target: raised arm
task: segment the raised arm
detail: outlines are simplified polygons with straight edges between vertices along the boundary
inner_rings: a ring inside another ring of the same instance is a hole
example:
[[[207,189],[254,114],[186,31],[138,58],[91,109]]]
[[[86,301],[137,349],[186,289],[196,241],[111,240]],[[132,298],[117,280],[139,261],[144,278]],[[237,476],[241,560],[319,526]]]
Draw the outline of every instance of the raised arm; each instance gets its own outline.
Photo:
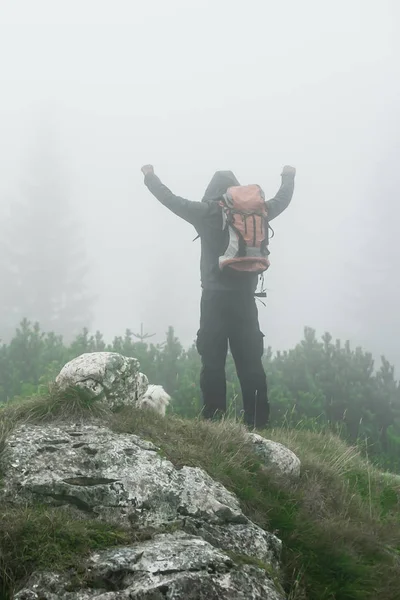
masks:
[[[194,201],[190,201],[175,195],[166,187],[154,173],[154,168],[150,165],[142,167],[142,171],[145,177],[144,182],[148,189],[157,199],[161,203],[178,216],[196,227],[200,225],[203,218],[208,214],[209,208],[208,204]]]
[[[294,167],[286,166],[283,169],[281,176],[282,180],[281,186],[274,198],[270,199],[266,204],[267,204],[268,219],[269,221],[275,218],[283,212],[287,208],[291,201],[294,189],[294,181],[296,173],[296,169]]]

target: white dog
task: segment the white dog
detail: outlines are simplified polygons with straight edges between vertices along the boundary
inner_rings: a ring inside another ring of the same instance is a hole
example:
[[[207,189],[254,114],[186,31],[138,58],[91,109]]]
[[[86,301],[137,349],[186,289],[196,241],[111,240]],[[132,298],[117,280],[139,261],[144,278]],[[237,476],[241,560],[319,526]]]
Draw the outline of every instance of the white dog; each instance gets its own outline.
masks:
[[[156,411],[159,415],[165,416],[166,412],[166,409],[170,403],[171,399],[162,386],[158,385],[149,385],[144,393],[139,400],[137,404],[139,408],[149,408]]]

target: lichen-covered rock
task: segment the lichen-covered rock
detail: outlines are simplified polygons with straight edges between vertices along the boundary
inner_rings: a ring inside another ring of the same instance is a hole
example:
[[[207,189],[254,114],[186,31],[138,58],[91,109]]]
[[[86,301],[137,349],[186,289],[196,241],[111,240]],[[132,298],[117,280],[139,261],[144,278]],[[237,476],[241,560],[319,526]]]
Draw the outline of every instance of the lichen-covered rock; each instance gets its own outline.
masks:
[[[282,542],[274,535],[252,524],[228,524],[220,525],[198,520],[188,517],[183,521],[183,530],[194,535],[200,536],[214,546],[226,551],[234,552],[235,554],[249,556],[258,560],[265,564],[270,564],[274,569],[279,569],[282,546]]]
[[[249,433],[248,436],[249,440],[254,444],[254,448],[256,452],[263,460],[267,467],[272,467],[283,475],[287,476],[296,477],[300,477],[301,464],[300,460],[293,452],[283,445],[277,442],[272,441],[265,438],[260,435],[253,433]]]
[[[246,522],[236,497],[198,468],[184,467],[179,470],[157,453],[157,448],[134,435],[113,433],[109,428],[96,425],[39,425],[26,425],[18,428],[8,439],[3,458],[5,474],[2,494],[15,501],[20,498],[22,502],[31,499],[60,504],[72,504],[87,513],[109,516],[113,513],[122,520],[128,518],[139,525],[148,526],[169,522],[181,515],[189,515],[201,517],[217,522]]]
[[[171,462],[161,457],[153,444],[131,434],[118,434],[101,425],[44,424],[19,426],[8,438],[2,459],[4,476],[0,500],[23,504],[38,501],[53,505],[70,505],[83,515],[98,516],[111,522],[133,525],[138,528],[152,527],[157,528],[176,522],[180,528],[201,536],[224,549],[239,553],[276,565],[279,559],[280,541],[274,536],[265,532],[245,517],[235,496],[199,468],[186,467],[177,470]]]
[[[117,434],[99,420],[88,423],[49,423],[20,425],[8,436],[1,457],[2,485],[0,491],[0,502],[23,505],[40,502],[54,507],[68,505],[78,518],[98,518],[153,535],[148,541],[91,554],[78,573],[35,573],[22,591],[15,595],[14,600],[199,600],[284,600],[284,595],[271,575],[279,570],[281,543],[277,537],[263,530],[245,516],[235,495],[199,468],[187,467],[177,468],[168,460],[162,457],[158,448],[152,443],[132,434]],[[285,474],[299,475],[301,461],[285,447],[250,433],[249,438],[268,466],[273,466]]]
[[[136,359],[111,352],[96,352],[83,354],[67,363],[60,372],[56,379],[56,383],[61,390],[73,387],[84,392],[92,399],[103,402],[112,408],[127,405],[135,405],[145,392],[148,386],[147,377],[139,371],[140,364]]]
[[[155,536],[152,540],[126,547],[117,548],[92,555],[87,562],[85,582],[73,585],[72,575],[63,576],[47,573],[34,575],[23,590],[16,594],[15,600],[123,600],[225,600],[283,600],[284,596],[278,590],[263,568],[241,564],[200,538],[180,532]]]

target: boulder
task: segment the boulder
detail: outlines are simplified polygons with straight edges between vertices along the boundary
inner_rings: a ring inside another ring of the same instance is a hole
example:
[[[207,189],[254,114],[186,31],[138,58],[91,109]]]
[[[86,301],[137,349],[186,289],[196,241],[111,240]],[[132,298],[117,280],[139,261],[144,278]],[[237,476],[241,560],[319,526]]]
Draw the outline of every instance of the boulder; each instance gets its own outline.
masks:
[[[62,369],[56,379],[56,383],[61,391],[73,387],[85,393],[94,401],[101,401],[111,408],[129,405],[135,406],[148,388],[148,378],[140,372],[139,362],[134,358],[123,356],[117,353],[109,352],[95,352],[83,354],[67,363]]]
[[[82,576],[74,585],[70,576],[64,576],[52,573],[45,573],[34,575],[23,590],[16,594],[15,600],[152,600],[254,600],[285,600],[283,596],[264,569],[251,565],[242,565],[201,538],[179,532],[171,534],[156,535],[152,540],[130,546],[116,548],[94,554],[88,560],[85,566],[86,574],[82,582]]]
[[[266,467],[270,467],[287,477],[288,476],[297,478],[300,476],[301,464],[300,459],[293,452],[283,445],[277,442],[272,441],[265,438],[260,435],[253,433],[249,433],[248,436],[249,440],[254,444],[254,448],[256,452],[263,460]]]

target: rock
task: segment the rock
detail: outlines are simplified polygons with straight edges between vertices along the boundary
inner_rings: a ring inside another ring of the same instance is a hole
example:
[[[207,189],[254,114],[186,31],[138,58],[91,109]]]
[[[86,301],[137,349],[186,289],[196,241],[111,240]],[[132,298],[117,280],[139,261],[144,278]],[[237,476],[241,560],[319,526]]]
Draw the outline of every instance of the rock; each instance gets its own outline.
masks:
[[[240,564],[202,539],[180,532],[172,534],[157,535],[149,541],[93,554],[85,564],[86,576],[74,586],[72,575],[63,576],[47,573],[34,575],[23,590],[16,594],[14,600],[88,600],[93,598],[101,600],[199,600],[207,598],[207,600],[284,600],[284,596],[279,592],[265,570],[256,566]]]
[[[280,443],[269,440],[255,433],[249,433],[248,437],[253,444],[256,452],[265,462],[266,467],[272,467],[285,476],[289,476],[298,478],[300,476],[301,464],[299,458],[290,450]]]
[[[195,600],[284,600],[284,595],[271,577],[280,567],[281,541],[249,520],[242,511],[237,497],[199,468],[185,466],[178,468],[162,456],[158,448],[152,443],[132,434],[117,434],[101,421],[74,424],[61,422],[18,425],[7,438],[1,457],[2,486],[0,490],[0,502],[23,506],[39,503],[53,506],[68,506],[80,518],[99,518],[153,537],[147,541],[94,553],[83,562],[78,575],[72,568],[65,573],[45,572],[35,573],[22,590],[14,596],[15,600]],[[267,465],[277,466],[283,474],[299,474],[300,462],[294,454],[282,446],[254,434],[249,434],[257,452],[264,458]],[[108,387],[109,377],[106,366],[104,372]],[[134,369],[124,378],[134,377]]]
[[[56,383],[61,390],[74,387],[85,392],[91,399],[104,402],[111,408],[128,405],[135,405],[145,392],[148,386],[147,377],[139,371],[139,363],[136,359],[111,352],[97,352],[83,354],[67,363],[60,372],[56,379]]]
[[[201,521],[190,518],[186,518],[183,524],[183,530],[194,535],[200,536],[214,546],[226,551],[234,552],[235,554],[249,556],[258,560],[265,564],[270,564],[274,569],[279,569],[282,546],[282,542],[274,535],[253,524],[226,524],[222,526]]]
[[[174,523],[179,527],[202,537],[227,551],[244,554],[277,566],[282,543],[274,536],[265,532],[244,515],[236,497],[201,469],[185,466],[178,471],[170,461],[162,458],[153,444],[131,434],[116,434],[104,425],[21,425],[8,438],[2,459],[4,476],[0,500],[21,504],[37,501],[57,506],[70,505],[82,515],[98,517],[127,526],[159,528]]]
[[[155,446],[131,434],[116,434],[106,427],[94,425],[39,425],[20,426],[9,438],[4,453],[5,474],[2,495],[22,502],[35,499],[53,504],[70,504],[87,513],[109,516],[109,508],[122,521],[128,519],[142,526],[156,526],[186,515],[202,517],[215,522],[247,522],[236,498],[221,485],[213,481],[202,469],[187,467],[177,470],[172,463],[160,457]]]

